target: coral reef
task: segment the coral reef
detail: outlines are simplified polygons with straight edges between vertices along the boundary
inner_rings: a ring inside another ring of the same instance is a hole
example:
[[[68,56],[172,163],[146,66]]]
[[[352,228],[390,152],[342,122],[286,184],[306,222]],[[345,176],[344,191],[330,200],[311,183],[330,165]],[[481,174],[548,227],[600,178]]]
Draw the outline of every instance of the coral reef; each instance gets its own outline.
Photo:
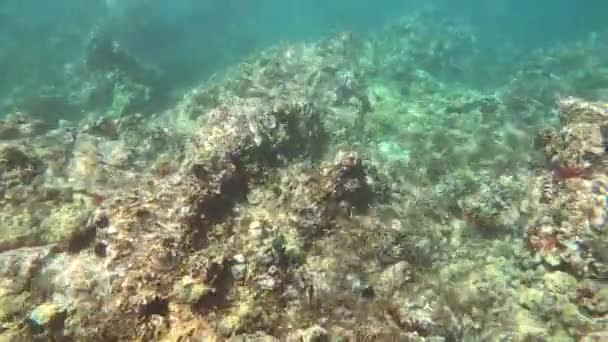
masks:
[[[548,165],[556,165],[553,170],[548,170],[553,173],[549,184],[542,185],[542,179],[536,183],[548,188],[536,189],[536,194],[546,201],[531,220],[532,224],[528,228],[528,237],[531,247],[543,254],[546,261],[553,266],[566,265],[576,274],[603,278],[606,271],[604,252],[606,246],[603,236],[607,206],[605,186],[605,148],[602,128],[606,124],[604,104],[584,101],[580,99],[570,97],[561,99],[559,103],[561,124],[560,129],[552,132],[543,131],[543,139]]]
[[[193,340],[244,341],[389,341],[548,340],[571,341],[595,336],[606,328],[608,260],[605,229],[608,189],[605,156],[606,104],[569,97],[558,98],[559,117],[550,117],[556,89],[569,89],[543,70],[570,70],[552,59],[542,62],[534,54],[513,80],[494,92],[463,87],[453,76],[474,67],[478,50],[471,32],[447,22],[428,26],[429,13],[406,18],[374,36],[360,39],[346,32],[317,42],[285,44],[261,51],[220,77],[196,87],[166,111],[146,109],[156,101],[147,96],[165,91],[163,77],[102,36],[90,36],[82,67],[89,71],[73,83],[92,85],[74,97],[87,114],[78,120],[51,122],[37,118],[39,113],[13,112],[0,122],[0,340],[173,341]],[[570,59],[563,49],[554,50],[555,59]],[[580,87],[581,77],[571,87]],[[568,63],[579,63],[580,55]]]

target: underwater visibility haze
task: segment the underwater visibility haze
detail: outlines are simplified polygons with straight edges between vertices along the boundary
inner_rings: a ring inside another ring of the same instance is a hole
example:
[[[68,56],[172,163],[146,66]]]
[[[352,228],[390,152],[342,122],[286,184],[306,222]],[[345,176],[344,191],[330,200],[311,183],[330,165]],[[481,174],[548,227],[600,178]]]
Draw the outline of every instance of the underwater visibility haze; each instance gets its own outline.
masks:
[[[608,341],[608,23],[604,1],[442,0],[429,1],[129,0],[5,0],[0,3],[0,341]]]

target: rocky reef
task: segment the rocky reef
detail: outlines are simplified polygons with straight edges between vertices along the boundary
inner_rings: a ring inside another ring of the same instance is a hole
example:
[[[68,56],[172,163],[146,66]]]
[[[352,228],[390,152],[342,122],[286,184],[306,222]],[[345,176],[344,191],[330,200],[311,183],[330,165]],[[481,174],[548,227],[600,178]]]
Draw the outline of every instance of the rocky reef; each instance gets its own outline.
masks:
[[[536,193],[542,205],[533,218],[527,232],[530,245],[543,256],[544,260],[553,267],[566,267],[576,274],[600,279],[604,277],[606,270],[604,231],[607,206],[605,187],[605,158],[606,150],[604,128],[606,121],[605,103],[590,102],[570,97],[561,99],[559,103],[561,127],[557,130],[541,132],[541,138],[548,162],[551,168],[550,174],[540,177],[537,182]]]
[[[524,90],[526,76],[553,89],[577,88],[581,80],[556,84],[556,77],[539,77],[569,58],[562,48],[544,52],[554,57],[539,63],[534,53],[512,80],[491,92],[454,82],[455,75],[476,65],[477,49],[473,33],[444,22],[431,27],[432,14],[407,17],[371,37],[356,37],[346,32],[316,42],[284,44],[256,53],[221,76],[192,89],[166,110],[153,110],[156,96],[167,91],[162,74],[144,66],[119,46],[96,35],[89,38],[82,67],[88,71],[73,84],[94,82],[99,106],[77,105],[88,113],[77,120],[44,121],[35,110],[13,111],[0,120],[0,341],[106,341],[565,341],[590,340],[608,328],[607,249],[606,103],[558,96],[555,90],[533,94]],[[587,66],[574,58],[568,68]],[[538,73],[527,73],[533,61]]]

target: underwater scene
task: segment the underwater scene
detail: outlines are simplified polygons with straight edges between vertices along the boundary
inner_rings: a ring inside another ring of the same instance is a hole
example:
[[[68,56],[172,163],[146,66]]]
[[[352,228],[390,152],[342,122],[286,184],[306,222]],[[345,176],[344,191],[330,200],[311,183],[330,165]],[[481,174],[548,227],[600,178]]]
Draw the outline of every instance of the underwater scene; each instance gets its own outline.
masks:
[[[56,0],[3,0],[0,4],[0,341],[278,341],[297,342],[352,341],[560,341],[608,341],[608,3],[603,1],[443,0],[290,0]]]

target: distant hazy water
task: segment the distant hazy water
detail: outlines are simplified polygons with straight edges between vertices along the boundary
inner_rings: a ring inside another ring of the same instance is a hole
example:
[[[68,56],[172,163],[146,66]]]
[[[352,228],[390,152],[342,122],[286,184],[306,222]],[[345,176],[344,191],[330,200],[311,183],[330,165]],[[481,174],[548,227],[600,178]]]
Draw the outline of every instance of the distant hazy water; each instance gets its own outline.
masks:
[[[197,83],[209,75],[237,62],[253,51],[282,41],[313,40],[337,31],[347,30],[365,33],[380,28],[390,21],[432,4],[441,9],[441,16],[471,23],[476,28],[480,44],[489,47],[506,42],[527,50],[565,40],[577,39],[607,28],[608,1],[594,0],[460,0],[386,0],[380,1],[358,0],[259,0],[255,1],[237,0],[61,0],[44,2],[37,0],[3,0],[0,4],[0,18],[5,18],[0,25],[0,96],[26,81],[59,84],[65,79],[63,64],[76,62],[81,58],[83,41],[92,30],[102,27],[124,46],[142,59],[159,65],[168,71],[176,85]]]

